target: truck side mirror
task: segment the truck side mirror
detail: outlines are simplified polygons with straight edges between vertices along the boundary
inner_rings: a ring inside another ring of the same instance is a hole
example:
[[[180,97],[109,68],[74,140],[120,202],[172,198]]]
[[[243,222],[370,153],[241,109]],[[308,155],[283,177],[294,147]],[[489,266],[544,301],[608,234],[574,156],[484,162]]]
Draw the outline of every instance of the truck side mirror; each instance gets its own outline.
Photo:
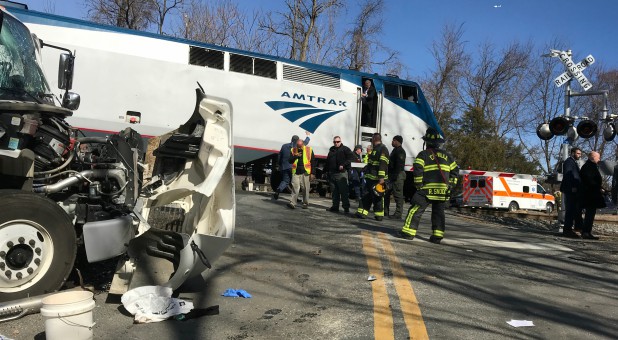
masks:
[[[58,88],[63,89],[67,91],[72,88],[73,75],[74,67],[74,61],[75,57],[73,55],[64,53],[60,55],[59,63],[58,82]]]
[[[80,105],[80,95],[76,93],[67,91],[64,95],[62,102],[62,107],[66,108],[73,111],[78,109]]]

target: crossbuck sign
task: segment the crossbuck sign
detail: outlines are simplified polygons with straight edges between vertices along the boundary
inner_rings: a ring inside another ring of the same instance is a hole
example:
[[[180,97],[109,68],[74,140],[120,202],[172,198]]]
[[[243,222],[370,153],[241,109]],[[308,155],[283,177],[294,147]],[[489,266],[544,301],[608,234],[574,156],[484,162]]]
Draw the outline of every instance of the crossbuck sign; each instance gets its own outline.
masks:
[[[555,84],[559,87],[574,78],[578,81],[582,88],[586,91],[592,88],[592,85],[583,73],[583,70],[589,65],[593,64],[596,61],[592,55],[588,55],[585,59],[578,63],[574,63],[571,58],[570,49],[569,51],[551,50],[550,57],[558,57],[567,69],[567,71],[563,73],[554,80]]]

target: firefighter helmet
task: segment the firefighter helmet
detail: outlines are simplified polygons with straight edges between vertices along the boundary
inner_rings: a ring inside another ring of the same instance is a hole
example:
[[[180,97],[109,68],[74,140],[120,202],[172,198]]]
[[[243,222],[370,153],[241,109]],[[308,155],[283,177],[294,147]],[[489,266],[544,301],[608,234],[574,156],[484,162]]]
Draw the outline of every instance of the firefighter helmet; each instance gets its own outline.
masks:
[[[380,197],[384,195],[386,190],[386,186],[385,184],[377,183],[372,189],[375,195]]]
[[[444,143],[444,139],[441,137],[439,133],[435,128],[429,127],[426,131],[425,136],[421,137],[425,142],[432,143]]]

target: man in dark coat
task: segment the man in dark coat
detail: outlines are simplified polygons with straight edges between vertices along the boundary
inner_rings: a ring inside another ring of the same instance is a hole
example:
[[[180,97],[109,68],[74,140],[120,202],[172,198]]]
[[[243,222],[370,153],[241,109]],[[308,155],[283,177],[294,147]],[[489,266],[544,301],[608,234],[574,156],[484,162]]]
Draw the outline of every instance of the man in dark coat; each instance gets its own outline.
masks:
[[[560,186],[560,190],[562,193],[562,199],[564,200],[565,214],[563,232],[564,237],[579,238],[579,236],[573,230],[573,223],[575,222],[575,229],[581,229],[583,224],[582,217],[582,209],[578,202],[578,197],[581,185],[580,172],[577,162],[581,157],[582,153],[580,148],[574,147],[571,150],[571,155],[563,163],[563,170],[562,168],[563,178]]]
[[[389,175],[388,173],[389,180],[392,184],[392,189],[385,194],[385,214],[388,218],[400,220],[402,216],[404,200],[404,183],[406,175],[405,168],[406,153],[402,146],[403,140],[403,136],[397,135],[392,140],[392,144],[393,149],[390,155],[389,166]],[[392,193],[396,204],[396,208],[393,215],[389,215],[390,197]]]
[[[350,204],[349,201],[349,193],[348,172],[351,166],[351,162],[354,160],[354,156],[351,150],[343,144],[340,136],[335,136],[333,140],[333,145],[329,150],[326,161],[326,172],[328,173],[332,197],[332,206],[326,210],[333,212],[338,212],[340,201],[345,214],[349,213]]]
[[[605,207],[604,195],[605,191],[602,187],[602,177],[599,170],[598,163],[600,160],[600,156],[598,152],[593,151],[588,154],[588,160],[582,167],[580,171],[582,192],[580,198],[582,207],[586,210],[581,237],[585,239],[598,239],[598,237],[592,235],[591,231],[596,213],[596,209]]]
[[[364,86],[361,94],[362,108],[361,125],[363,126],[376,127],[375,117],[374,112],[374,104],[376,95],[376,91],[372,84],[371,80],[367,79],[364,82]]]

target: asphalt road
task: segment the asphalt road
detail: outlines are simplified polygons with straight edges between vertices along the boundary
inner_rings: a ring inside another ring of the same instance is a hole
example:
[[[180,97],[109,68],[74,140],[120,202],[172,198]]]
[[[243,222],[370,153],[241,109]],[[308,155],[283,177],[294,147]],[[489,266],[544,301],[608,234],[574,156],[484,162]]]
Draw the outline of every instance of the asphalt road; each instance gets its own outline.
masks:
[[[105,293],[97,295],[94,335],[99,339],[406,339],[607,339],[618,338],[618,241],[607,238],[590,242],[562,238],[549,232],[523,228],[519,226],[491,224],[478,219],[448,212],[446,237],[441,245],[427,242],[430,234],[429,211],[425,213],[417,239],[409,241],[396,238],[392,234],[401,227],[402,221],[361,220],[324,211],[330,205],[326,199],[314,198],[308,210],[285,208],[288,196],[276,201],[264,194],[237,192],[236,242],[215,265],[204,281],[195,281],[183,288],[180,297],[192,300],[197,308],[219,307],[219,315],[208,315],[184,321],[170,320],[152,324],[135,324],[119,304]],[[0,324],[0,335],[16,339],[44,339],[44,323],[41,315],[30,315],[19,320]],[[245,289],[254,296],[249,299],[221,297],[226,288]],[[513,319],[533,321],[534,327],[515,328],[505,323]],[[367,281],[369,275],[375,275],[376,281]]]

